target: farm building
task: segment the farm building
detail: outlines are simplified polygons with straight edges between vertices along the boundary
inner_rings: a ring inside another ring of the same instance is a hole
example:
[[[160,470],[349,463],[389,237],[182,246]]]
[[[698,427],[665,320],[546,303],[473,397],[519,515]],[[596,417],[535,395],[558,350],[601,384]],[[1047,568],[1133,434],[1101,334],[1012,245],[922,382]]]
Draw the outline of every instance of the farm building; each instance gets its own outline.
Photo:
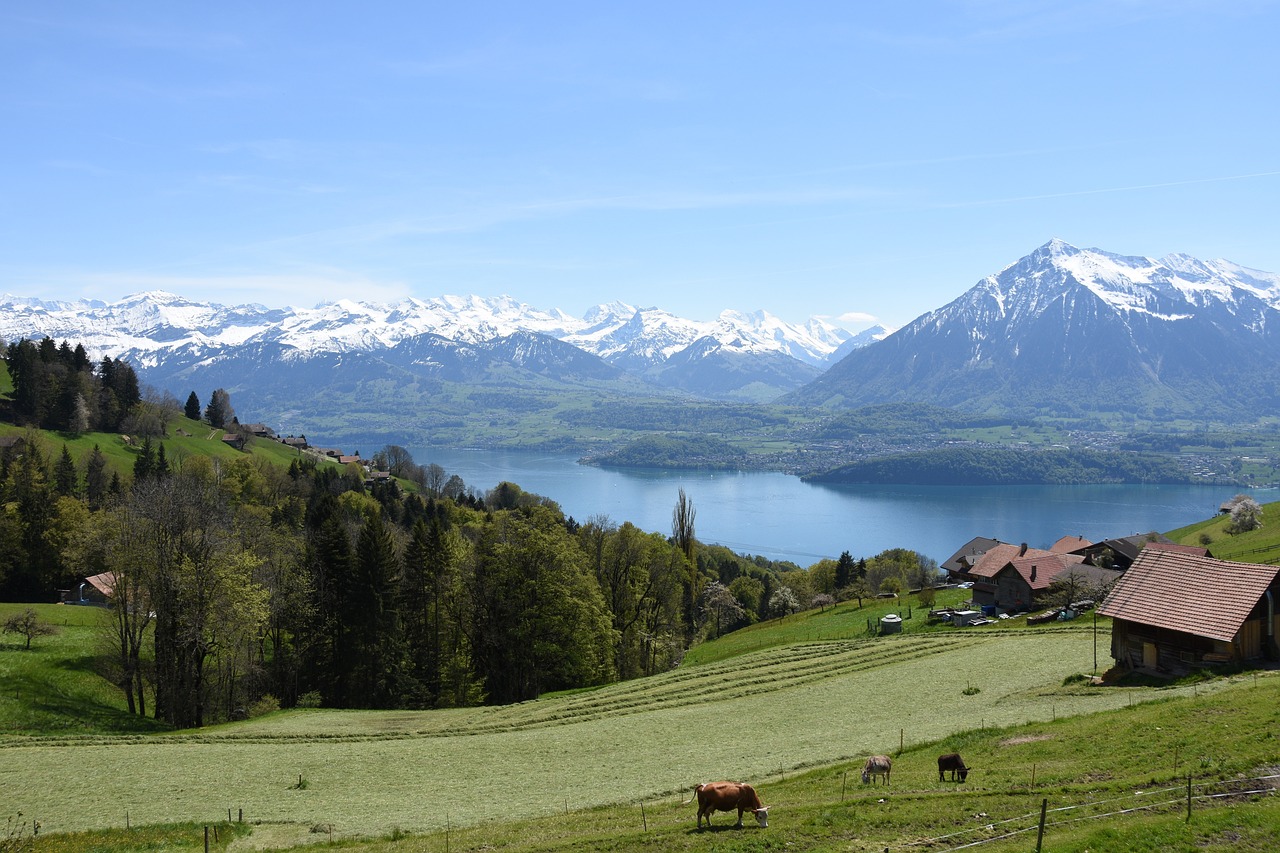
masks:
[[[113,572],[107,572],[85,578],[75,590],[62,590],[61,595],[61,603],[66,604],[95,605],[106,605],[114,591],[115,577]]]
[[[1173,545],[1172,541],[1162,534],[1153,531],[1148,533],[1119,538],[1105,540],[1101,542],[1088,544],[1071,551],[1084,557],[1087,562],[1093,565],[1122,570],[1127,569],[1145,547],[1151,544]],[[1180,548],[1189,546],[1176,546]]]
[[[1280,567],[1219,560],[1183,549],[1150,546],[1142,549],[1099,608],[1099,614],[1113,617],[1112,656],[1122,667],[1174,672],[1208,663],[1240,661],[1262,657],[1279,658],[1276,600],[1280,595]]]

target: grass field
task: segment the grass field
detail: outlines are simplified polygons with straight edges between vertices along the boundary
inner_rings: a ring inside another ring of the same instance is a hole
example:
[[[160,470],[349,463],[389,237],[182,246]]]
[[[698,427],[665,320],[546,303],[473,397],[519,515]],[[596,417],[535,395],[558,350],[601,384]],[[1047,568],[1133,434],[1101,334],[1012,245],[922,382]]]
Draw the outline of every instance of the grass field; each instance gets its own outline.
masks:
[[[1062,685],[1065,677],[1091,670],[1093,646],[1088,630],[959,631],[789,645],[591,691],[502,707],[433,712],[295,711],[195,732],[154,735],[74,734],[0,738],[0,801],[41,821],[46,833],[123,826],[127,816],[135,824],[217,820],[231,807],[251,820],[302,826],[333,825],[340,836],[376,836],[394,831],[423,832],[615,804],[686,798],[693,784],[715,777],[770,780],[873,753],[937,742],[958,747],[997,727],[1089,713],[1163,695],[1207,693],[1216,687],[1186,686],[1167,691]],[[906,761],[900,776],[931,787],[928,753]],[[25,653],[8,648],[5,660]]]

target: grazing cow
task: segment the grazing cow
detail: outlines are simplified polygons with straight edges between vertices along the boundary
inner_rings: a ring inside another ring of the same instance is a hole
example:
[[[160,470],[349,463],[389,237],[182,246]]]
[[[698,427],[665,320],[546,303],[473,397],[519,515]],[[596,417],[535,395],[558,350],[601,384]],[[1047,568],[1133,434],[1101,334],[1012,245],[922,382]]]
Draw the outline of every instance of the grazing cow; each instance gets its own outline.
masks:
[[[762,805],[757,794],[752,786],[741,783],[722,781],[698,785],[695,789],[698,802],[698,828],[702,829],[702,819],[706,817],[707,827],[711,826],[710,816],[715,811],[731,811],[737,808],[738,818],[735,828],[743,828],[743,811],[751,811],[760,827],[767,827],[767,807]]]
[[[944,781],[944,774],[947,770],[951,772],[951,780],[956,782],[957,774],[959,775],[958,781],[962,783],[965,782],[969,770],[964,763],[960,755],[956,753],[951,753],[938,756],[937,760],[939,772],[939,782]]]
[[[865,785],[877,776],[882,776],[886,784],[889,784],[892,761],[890,757],[885,755],[874,755],[867,759],[862,772],[862,781]]]

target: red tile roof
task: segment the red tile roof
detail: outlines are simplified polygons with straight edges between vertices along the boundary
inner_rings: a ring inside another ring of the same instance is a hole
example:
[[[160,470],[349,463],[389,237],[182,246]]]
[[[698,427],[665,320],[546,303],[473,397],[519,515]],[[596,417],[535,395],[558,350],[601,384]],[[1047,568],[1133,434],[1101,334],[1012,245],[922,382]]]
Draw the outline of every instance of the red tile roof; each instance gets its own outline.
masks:
[[[1168,542],[1147,542],[1143,549],[1152,549],[1169,551],[1203,557],[1209,556],[1209,549],[1197,546],[1184,545]]]
[[[1166,548],[1145,547],[1113,588],[1097,612],[1103,615],[1226,642],[1232,642],[1251,611],[1280,572],[1280,567],[1224,561]]]
[[[1008,543],[1001,543],[984,553],[974,564],[968,573],[976,577],[993,577],[1002,569],[1012,561],[1025,557],[1046,557],[1053,556],[1051,552],[1038,549],[1029,548],[1024,552],[1021,546]]]
[[[1069,553],[1073,551],[1096,544],[1080,536],[1072,536],[1068,535],[1062,537],[1050,546],[1049,550],[1058,553]]]
[[[1032,556],[1029,548],[1028,555],[1006,563],[1019,573],[1033,591],[1041,591],[1049,588],[1055,578],[1070,566],[1077,566],[1083,564],[1083,556],[1041,552]],[[1034,580],[1031,574],[1035,569]]]

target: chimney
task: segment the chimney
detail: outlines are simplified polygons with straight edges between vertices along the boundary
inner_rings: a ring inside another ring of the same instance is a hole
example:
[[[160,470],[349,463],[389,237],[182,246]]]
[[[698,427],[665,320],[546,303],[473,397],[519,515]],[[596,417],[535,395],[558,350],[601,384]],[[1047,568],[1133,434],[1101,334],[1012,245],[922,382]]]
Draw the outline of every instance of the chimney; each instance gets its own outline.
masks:
[[[1037,575],[1037,566],[1033,564],[1031,567],[1030,575],[1030,579],[1033,583],[1036,579]]]
[[[1020,557],[1024,556],[1029,547],[1025,542],[1021,544],[1018,556]]]

